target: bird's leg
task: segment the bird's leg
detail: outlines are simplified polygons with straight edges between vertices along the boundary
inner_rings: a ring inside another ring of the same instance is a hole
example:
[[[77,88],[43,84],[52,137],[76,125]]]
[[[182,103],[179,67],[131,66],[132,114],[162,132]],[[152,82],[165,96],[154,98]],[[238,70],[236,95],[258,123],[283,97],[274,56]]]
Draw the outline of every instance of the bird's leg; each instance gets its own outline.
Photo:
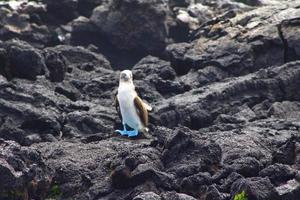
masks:
[[[125,122],[124,124],[123,122],[123,130],[116,130],[116,132],[120,133],[122,136],[127,135],[129,135],[129,131],[127,131],[126,126]]]
[[[138,135],[138,130],[134,130],[132,131],[128,131],[128,137],[133,137]]]

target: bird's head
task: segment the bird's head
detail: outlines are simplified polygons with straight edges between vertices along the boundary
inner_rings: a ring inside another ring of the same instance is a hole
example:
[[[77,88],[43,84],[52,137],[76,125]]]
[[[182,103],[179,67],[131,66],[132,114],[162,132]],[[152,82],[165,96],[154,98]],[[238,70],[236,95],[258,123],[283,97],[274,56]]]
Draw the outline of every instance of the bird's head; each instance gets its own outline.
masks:
[[[132,72],[129,70],[123,70],[120,74],[120,82],[131,83],[133,78]]]

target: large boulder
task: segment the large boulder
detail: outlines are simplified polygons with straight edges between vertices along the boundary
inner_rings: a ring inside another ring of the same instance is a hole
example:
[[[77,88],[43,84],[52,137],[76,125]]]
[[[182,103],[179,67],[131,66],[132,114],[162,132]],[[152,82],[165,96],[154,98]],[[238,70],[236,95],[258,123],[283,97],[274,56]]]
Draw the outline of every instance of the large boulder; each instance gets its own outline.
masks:
[[[83,70],[90,71],[97,70],[97,68],[100,68],[111,69],[110,63],[107,60],[103,55],[93,52],[88,49],[79,46],[75,47],[67,45],[58,45],[58,46],[47,48],[46,51],[54,52],[59,53],[66,59],[67,64],[81,69]]]
[[[172,127],[181,124],[191,128],[192,129],[197,129],[210,126],[219,115],[228,113],[232,115],[236,114],[236,117],[245,120],[250,120],[255,118],[255,113],[249,114],[249,110],[244,104],[247,102],[253,105],[267,99],[271,100],[285,98],[297,99],[300,98],[299,92],[296,88],[298,83],[299,73],[299,62],[291,62],[276,68],[270,67],[265,70],[243,76],[238,79],[234,78],[224,81],[212,84],[183,93],[167,99],[167,100],[157,106],[157,115],[159,115],[160,121],[163,124],[168,127]],[[248,95],[251,91],[255,92],[255,95],[248,99]],[[233,104],[234,104],[235,109],[231,109]],[[191,98],[186,98],[189,94]],[[286,93],[282,93],[283,89]],[[246,109],[246,113],[242,112]],[[279,79],[274,79],[275,76]],[[270,80],[269,76],[273,78]],[[292,82],[289,80],[295,80]]]
[[[289,19],[283,20],[279,26],[279,33],[283,40],[285,45],[285,52],[284,56],[286,61],[299,60],[300,56],[299,47],[299,43],[300,37],[299,39],[299,34],[297,34],[297,30],[298,30],[300,25],[300,21],[298,17],[293,19]],[[297,9],[291,11],[291,13],[287,12],[284,13],[286,16],[291,15],[293,16],[295,14],[299,16],[300,12],[299,9],[295,10]]]
[[[95,8],[91,17],[91,21],[96,24],[100,31],[108,37],[112,44],[120,49],[129,50],[137,50],[149,53],[158,53],[163,50],[166,44],[167,31],[166,26],[168,9],[162,0],[153,0],[149,1],[141,0],[128,0],[124,1],[116,0],[112,0],[109,4],[100,6]]]
[[[32,148],[25,147],[21,147],[21,146],[12,141],[5,141],[0,138],[0,145],[1,149],[0,156],[0,173],[1,177],[0,190],[0,198],[3,199],[24,199],[28,198],[33,199],[37,199],[44,198],[46,194],[50,187],[53,174],[53,170],[45,164],[44,160],[38,151]]]
[[[0,45],[2,49],[1,55],[2,59],[2,72],[9,80],[15,77],[28,79],[31,80],[35,80],[37,76],[45,73],[46,66],[44,58],[40,50],[36,49],[27,43],[23,41],[17,40],[12,40],[5,42]]]
[[[298,180],[292,179],[285,184],[279,185],[281,186],[276,187],[276,190],[280,196],[280,199],[285,200],[295,200],[299,197],[300,193],[300,185]]]
[[[184,83],[176,78],[176,74],[174,70],[170,65],[170,62],[151,56],[147,56],[139,61],[132,69],[134,78],[136,80],[137,90],[139,90],[142,96],[146,98],[147,100],[156,101],[162,97],[166,97],[173,96],[177,94],[183,93],[189,89]],[[144,86],[148,86],[152,89],[149,89]]]
[[[143,193],[133,198],[133,200],[161,200],[161,197],[153,192],[146,192],[144,193]]]
[[[191,69],[198,70],[210,66],[215,66],[233,75],[239,75],[249,73],[271,65],[278,65],[282,64],[286,61],[295,60],[297,59],[297,37],[294,31],[298,25],[296,18],[299,14],[299,10],[294,3],[289,3],[283,10],[280,5],[275,6],[273,5],[260,7],[244,13],[235,15],[229,19],[225,18],[217,18],[206,23],[196,30],[191,43],[177,43],[168,45],[166,50],[170,58],[171,62],[178,74],[182,75],[187,73]],[[281,29],[278,29],[278,25],[282,22]],[[226,52],[230,52],[228,55]]]
[[[6,40],[18,38],[26,41],[32,45],[36,47],[44,47],[50,45],[54,45],[59,43],[58,37],[54,31],[41,21],[41,16],[46,15],[46,7],[43,3],[34,1],[29,1],[26,0],[22,1],[1,1],[0,16],[1,16],[0,23],[1,26],[0,31],[0,35],[2,40]]]
[[[96,8],[96,7],[105,3],[107,3],[110,1],[108,0],[78,0],[78,5],[77,10],[79,14],[86,17],[90,17],[90,16],[92,13],[94,8]]]
[[[270,200],[268,199],[278,200],[280,199],[278,194],[274,187],[271,183],[269,179],[267,178],[254,177],[254,178],[245,179],[243,178],[238,180],[234,183],[233,184],[231,188],[231,199],[233,200],[235,196],[244,192],[247,198],[253,200]]]
[[[196,200],[195,198],[189,195],[183,193],[171,192],[167,192],[165,193],[161,196],[165,199],[182,200]]]
[[[300,104],[297,102],[284,101],[282,102],[275,102],[269,109],[268,115],[278,118],[285,118],[283,119],[289,118],[300,119]]]
[[[77,12],[78,0],[65,0],[57,2],[58,1],[44,0],[43,1],[43,3],[46,4],[47,14],[47,20],[53,23],[65,23],[70,21],[75,18],[78,14]],[[67,10],[68,12],[65,11]]]
[[[285,183],[285,182],[294,178],[296,173],[296,170],[292,169],[290,166],[282,164],[276,163],[278,164],[271,165],[260,171],[259,174],[262,177],[269,177],[270,181],[275,185],[277,186],[281,184],[281,183]]]

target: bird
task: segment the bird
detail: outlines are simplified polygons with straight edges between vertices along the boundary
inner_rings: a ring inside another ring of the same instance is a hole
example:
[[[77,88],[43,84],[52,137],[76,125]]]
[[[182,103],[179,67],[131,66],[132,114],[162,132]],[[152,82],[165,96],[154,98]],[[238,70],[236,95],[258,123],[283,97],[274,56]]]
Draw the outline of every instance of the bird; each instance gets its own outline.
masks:
[[[119,85],[117,93],[115,100],[115,106],[118,113],[122,121],[123,126],[123,130],[115,130],[123,136],[133,137],[138,135],[139,131],[145,134],[149,133],[148,132],[148,111],[152,111],[152,107],[146,103],[140,98],[135,90],[135,87],[133,81],[133,75],[131,70],[123,70],[120,74],[119,81]],[[127,125],[134,130],[130,131],[126,129],[126,125]]]

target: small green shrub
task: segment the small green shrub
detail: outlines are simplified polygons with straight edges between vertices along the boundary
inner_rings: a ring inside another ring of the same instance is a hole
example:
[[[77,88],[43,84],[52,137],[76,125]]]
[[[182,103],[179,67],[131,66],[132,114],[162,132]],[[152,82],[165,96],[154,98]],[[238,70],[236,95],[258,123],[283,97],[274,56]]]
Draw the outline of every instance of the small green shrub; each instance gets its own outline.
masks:
[[[60,189],[59,185],[56,184],[52,186],[49,192],[48,197],[48,198],[52,198],[57,199],[61,197],[62,193]]]
[[[245,191],[240,192],[242,193],[236,194],[235,193],[234,200],[248,200],[247,196],[245,192]]]

